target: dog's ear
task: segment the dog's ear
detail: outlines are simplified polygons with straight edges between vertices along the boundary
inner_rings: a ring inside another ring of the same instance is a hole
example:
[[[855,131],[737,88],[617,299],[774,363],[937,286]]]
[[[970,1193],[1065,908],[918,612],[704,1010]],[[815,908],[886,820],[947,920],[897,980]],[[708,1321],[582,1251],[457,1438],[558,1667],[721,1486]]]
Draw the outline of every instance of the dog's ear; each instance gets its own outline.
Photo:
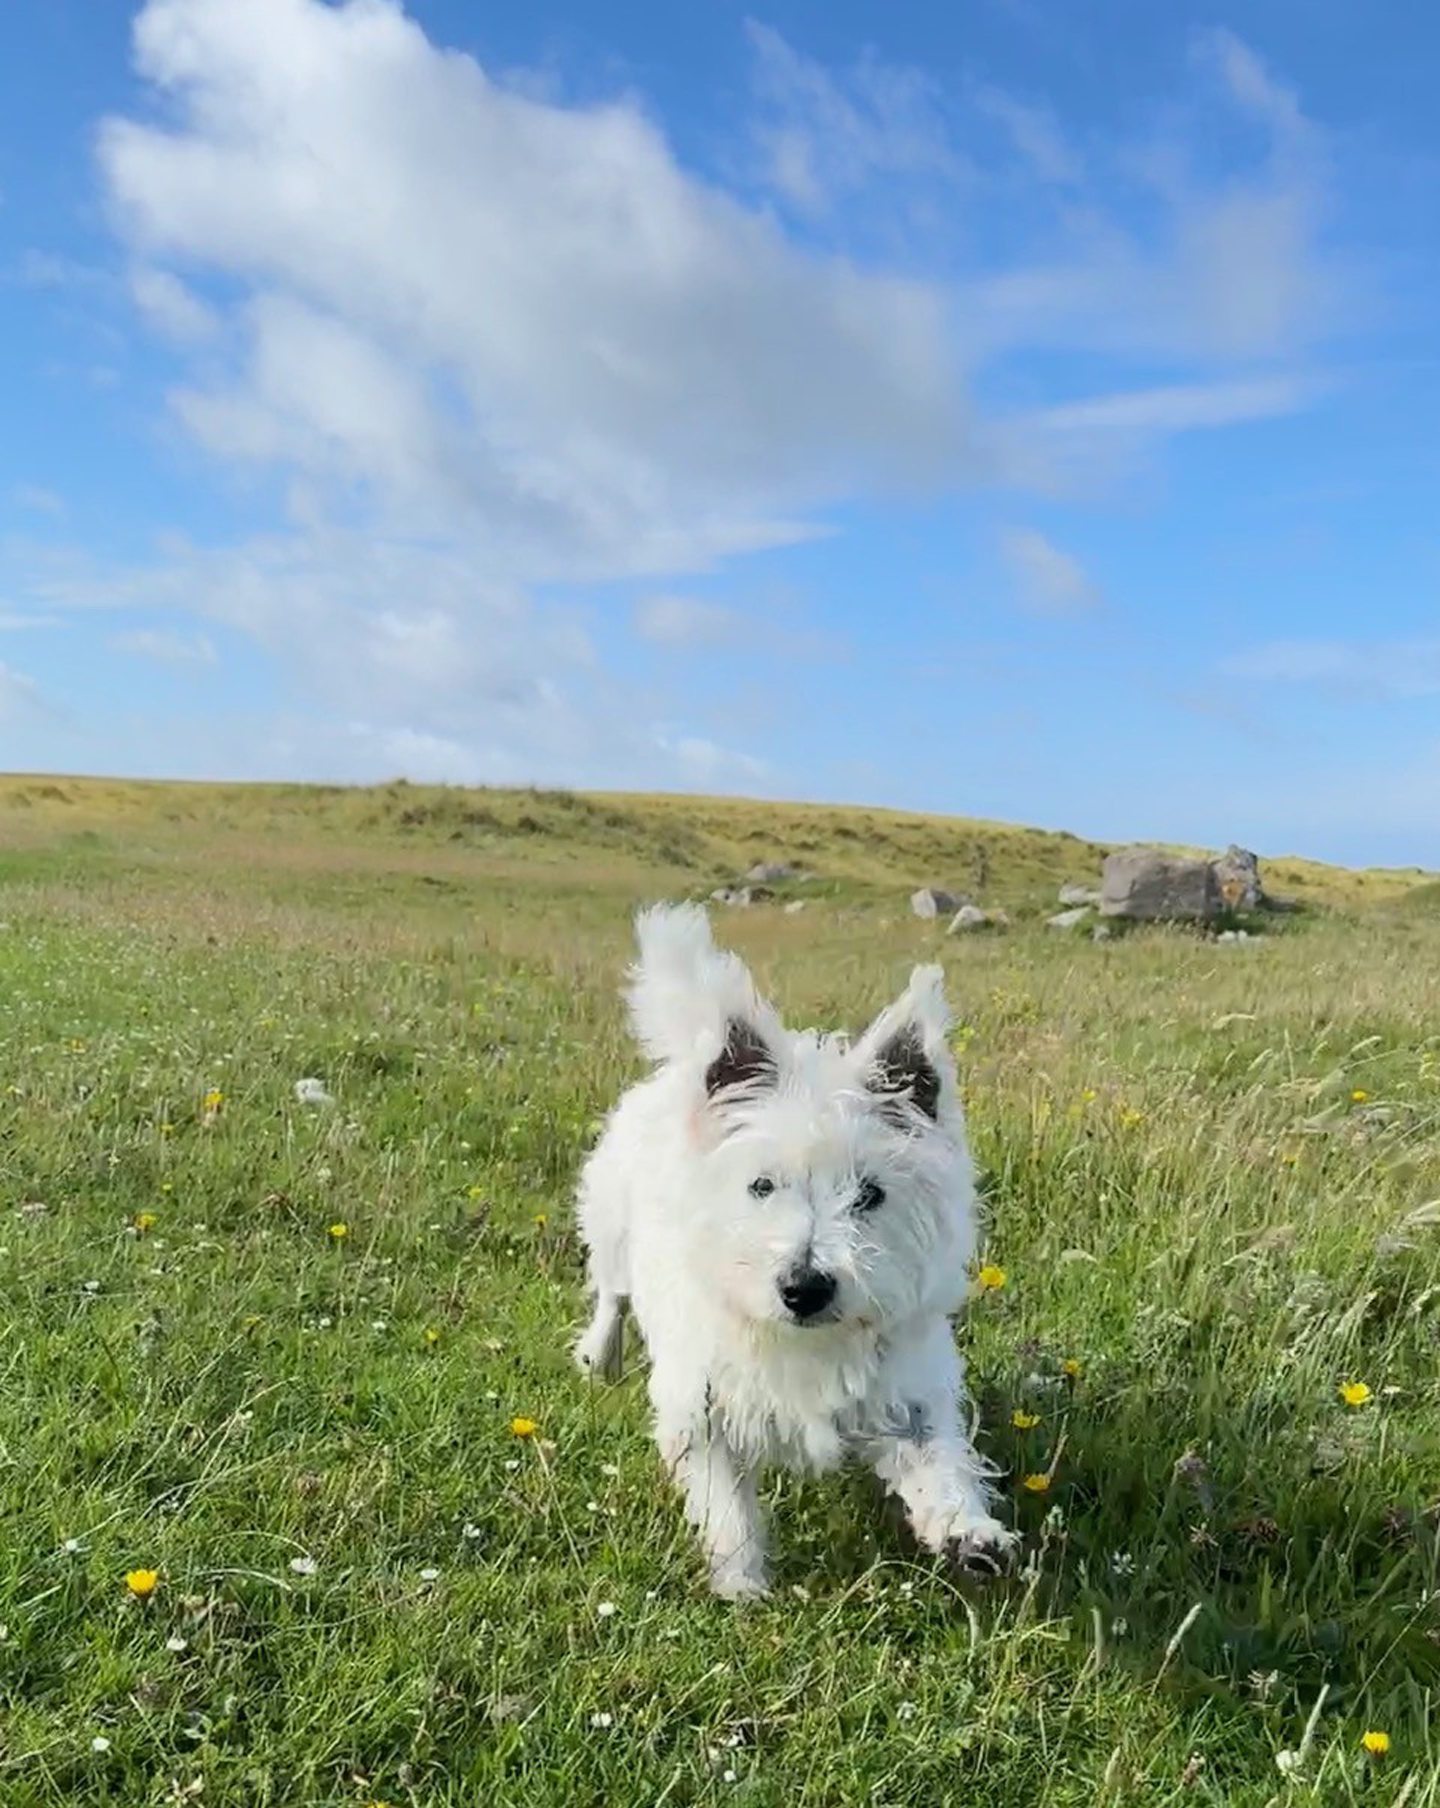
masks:
[[[737,1017],[729,1020],[725,1029],[725,1040],[719,1053],[705,1069],[704,1082],[707,1095],[713,1099],[719,1094],[741,1089],[753,1091],[774,1083],[778,1072],[775,1055],[755,1025]]]
[[[944,996],[942,969],[938,966],[916,967],[904,993],[880,1015],[857,1044],[855,1054],[866,1088],[902,1118],[913,1112],[935,1123],[957,1102],[954,1069],[946,1040],[951,1016]]]
[[[636,925],[640,956],[632,969],[628,995],[632,1025],[642,1046],[656,1060],[703,1064],[706,1092],[712,1096],[730,1088],[759,1085],[778,1071],[778,1053],[784,1046],[785,1031],[775,1010],[760,996],[746,967],[735,953],[715,948],[705,912],[697,906],[656,907],[641,914]]]
[[[919,1032],[915,1024],[906,1024],[889,1037],[876,1051],[867,1076],[868,1089],[897,1104],[908,1104],[932,1121],[937,1120],[941,1085],[940,1073],[926,1052]]]

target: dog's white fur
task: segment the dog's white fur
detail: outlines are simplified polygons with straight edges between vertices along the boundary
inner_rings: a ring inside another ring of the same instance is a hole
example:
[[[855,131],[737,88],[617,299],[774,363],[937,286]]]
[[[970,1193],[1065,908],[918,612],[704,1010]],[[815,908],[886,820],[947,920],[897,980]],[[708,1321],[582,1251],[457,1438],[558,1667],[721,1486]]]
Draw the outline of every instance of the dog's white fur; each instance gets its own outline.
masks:
[[[962,1302],[976,1235],[973,1174],[947,1038],[948,1016],[939,967],[917,967],[905,991],[858,1040],[786,1030],[736,955],[715,948],[703,910],[687,905],[641,913],[629,1001],[634,1032],[658,1068],[621,1098],[581,1176],[578,1205],[594,1301],[594,1317],[575,1350],[582,1368],[614,1379],[620,1370],[625,1304],[632,1306],[648,1349],[656,1438],[705,1547],[715,1592],[737,1598],[767,1591],[764,1530],[756,1494],[756,1470],[768,1461],[825,1470],[852,1453],[867,1461],[904,1504],[920,1544],[976,1566],[999,1561],[1015,1539],[989,1512],[986,1466],[966,1430],[963,1370],[949,1321]],[[832,1278],[834,1299],[815,1308]]]

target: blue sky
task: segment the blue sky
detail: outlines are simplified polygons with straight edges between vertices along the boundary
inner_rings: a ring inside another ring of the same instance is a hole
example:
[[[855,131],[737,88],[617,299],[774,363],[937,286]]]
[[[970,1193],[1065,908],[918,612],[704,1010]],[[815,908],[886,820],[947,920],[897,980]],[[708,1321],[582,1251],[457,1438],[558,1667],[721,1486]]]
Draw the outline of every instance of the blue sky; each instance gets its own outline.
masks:
[[[50,0],[0,23],[0,769],[210,776],[564,783],[867,801],[1134,835],[1440,867],[1440,123],[1417,72],[1440,57],[1440,20],[1421,9],[1264,0],[1220,14],[1142,1],[972,0],[972,4],[585,5],[293,0]]]

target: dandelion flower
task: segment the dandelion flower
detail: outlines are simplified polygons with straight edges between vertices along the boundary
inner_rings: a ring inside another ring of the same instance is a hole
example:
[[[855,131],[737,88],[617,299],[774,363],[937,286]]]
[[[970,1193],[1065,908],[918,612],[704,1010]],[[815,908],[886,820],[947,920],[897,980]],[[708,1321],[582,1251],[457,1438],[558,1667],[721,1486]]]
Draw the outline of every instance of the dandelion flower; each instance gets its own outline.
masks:
[[[132,1221],[133,1227],[138,1234],[143,1235],[152,1230],[158,1221],[157,1215],[150,1211],[141,1211],[135,1215]]]
[[[534,1225],[541,1230],[545,1229],[548,1223],[548,1216],[544,1213],[539,1213],[534,1216]]]
[[[1381,1730],[1366,1730],[1362,1736],[1361,1743],[1364,1750],[1372,1756],[1383,1756],[1389,1752],[1391,1742],[1388,1732]]]
[[[1370,1096],[1369,1092],[1365,1089],[1361,1088],[1356,1088],[1352,1090],[1351,1097],[1352,1101],[1357,1104],[1361,1104],[1365,1103],[1369,1100]]]
[[[984,1290],[999,1290],[1005,1286],[1007,1279],[1006,1271],[996,1264],[988,1263],[980,1268],[976,1277],[978,1285]]]
[[[441,1332],[435,1326],[426,1326],[421,1334],[425,1344],[432,1347],[440,1341]]]
[[[1026,1475],[1023,1479],[1023,1486],[1027,1492],[1039,1495],[1048,1492],[1051,1486],[1051,1478],[1049,1474],[1036,1472]]]
[[[1061,1372],[1068,1379],[1073,1380],[1078,1379],[1082,1372],[1082,1364],[1078,1359],[1068,1358],[1061,1362]]]
[[[1022,1431],[1032,1429],[1040,1423],[1040,1416],[1017,1408],[1012,1414],[1011,1422],[1014,1428]]]
[[[350,1233],[348,1224],[343,1221],[338,1221],[331,1224],[328,1228],[328,1234],[332,1241],[339,1242],[347,1238]]]
[[[125,1584],[132,1597],[141,1600],[146,1600],[154,1594],[160,1579],[158,1571],[146,1568],[138,1568],[126,1573]]]
[[[223,1107],[225,1100],[225,1096],[223,1092],[217,1089],[211,1089],[204,1095],[203,1104],[203,1110],[208,1113],[218,1113]]]
[[[1372,1396],[1372,1390],[1364,1381],[1351,1381],[1341,1384],[1338,1391],[1345,1404],[1352,1408],[1357,1408],[1369,1402]]]
[[[515,1438],[528,1439],[533,1437],[538,1429],[538,1423],[530,1418],[522,1416],[513,1417],[510,1423],[510,1429]]]

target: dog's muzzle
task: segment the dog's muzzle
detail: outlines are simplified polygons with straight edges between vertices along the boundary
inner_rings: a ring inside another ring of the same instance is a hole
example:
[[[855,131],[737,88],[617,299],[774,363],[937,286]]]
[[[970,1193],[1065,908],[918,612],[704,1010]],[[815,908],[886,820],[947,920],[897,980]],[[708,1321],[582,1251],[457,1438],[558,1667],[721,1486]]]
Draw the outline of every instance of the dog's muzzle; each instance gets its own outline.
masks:
[[[782,1303],[793,1319],[800,1323],[813,1322],[826,1314],[833,1303],[837,1292],[837,1283],[834,1277],[812,1268],[806,1268],[793,1273],[779,1284],[779,1294]]]

